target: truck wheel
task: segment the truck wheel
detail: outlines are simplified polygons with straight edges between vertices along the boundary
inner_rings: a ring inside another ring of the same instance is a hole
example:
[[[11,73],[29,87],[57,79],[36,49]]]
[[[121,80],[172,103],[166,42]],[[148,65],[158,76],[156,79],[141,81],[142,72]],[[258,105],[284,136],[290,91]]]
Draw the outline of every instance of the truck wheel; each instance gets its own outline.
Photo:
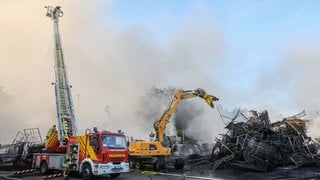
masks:
[[[114,173],[112,174],[109,175],[114,178],[120,176],[120,173]]]
[[[83,166],[82,175],[83,179],[88,180],[92,179],[93,175],[92,174],[91,166],[88,164],[84,164]]]
[[[183,169],[184,165],[184,159],[182,158],[177,158],[176,160],[175,158],[174,165],[174,166],[176,170],[181,169]]]
[[[40,172],[42,175],[46,175],[48,172],[48,166],[46,161],[42,161],[40,165]]]
[[[142,162],[143,161],[139,159],[135,161],[135,168],[142,170],[144,167]]]
[[[166,162],[164,158],[163,157],[159,157],[161,158],[158,158],[154,164],[154,169],[155,171],[164,170],[166,169]]]
[[[129,168],[131,169],[135,169],[136,168],[135,165],[135,161],[133,160],[129,160]]]

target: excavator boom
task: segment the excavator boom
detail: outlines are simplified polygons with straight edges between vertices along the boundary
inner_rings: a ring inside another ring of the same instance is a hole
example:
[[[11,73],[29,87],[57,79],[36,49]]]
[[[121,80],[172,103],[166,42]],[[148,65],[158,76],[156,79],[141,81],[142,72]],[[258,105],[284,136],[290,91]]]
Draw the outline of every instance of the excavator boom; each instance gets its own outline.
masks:
[[[154,123],[154,127],[156,131],[156,140],[162,143],[163,142],[165,137],[165,133],[164,133],[167,123],[169,123],[169,120],[172,115],[176,110],[179,105],[183,99],[187,99],[197,97],[204,99],[211,108],[215,108],[213,102],[219,100],[218,98],[212,95],[206,93],[203,89],[199,88],[195,90],[179,90],[174,92],[173,94],[173,98],[164,112],[160,119]]]

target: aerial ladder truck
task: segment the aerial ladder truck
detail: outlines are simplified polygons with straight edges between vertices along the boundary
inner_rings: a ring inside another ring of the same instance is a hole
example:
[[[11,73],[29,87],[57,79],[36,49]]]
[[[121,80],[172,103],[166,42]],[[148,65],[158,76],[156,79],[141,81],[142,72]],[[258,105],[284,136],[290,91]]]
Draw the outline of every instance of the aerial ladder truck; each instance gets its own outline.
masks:
[[[116,177],[120,175],[120,173],[129,172],[128,153],[125,134],[118,129],[118,132],[100,131],[96,128],[86,130],[84,135],[77,135],[77,131],[76,120],[72,98],[71,89],[68,79],[66,67],[64,61],[63,51],[59,31],[59,18],[63,16],[63,12],[60,6],[53,7],[51,6],[46,6],[47,10],[46,16],[50,18],[53,22],[54,38],[55,72],[55,82],[51,84],[55,85],[55,91],[56,103],[58,126],[56,131],[52,131],[47,137],[45,145],[45,151],[41,153],[37,153],[33,154],[33,167],[40,170],[40,172],[44,175],[55,170],[64,170],[63,164],[67,158],[65,157],[69,155],[72,157],[69,163],[68,172],[73,171],[82,175],[84,179],[91,179],[95,176],[102,175],[111,175],[112,177]]]
[[[205,92],[203,89],[199,88],[195,90],[178,90],[173,93],[173,97],[169,104],[167,108],[164,112],[159,120],[154,123],[154,128],[156,132],[156,137],[154,141],[134,141],[130,143],[129,150],[129,160],[131,168],[143,169],[145,165],[152,165],[155,171],[166,169],[166,164],[170,163],[174,165],[175,169],[182,169],[184,166],[184,159],[181,157],[177,157],[173,156],[172,149],[172,145],[169,138],[165,134],[165,129],[171,117],[177,109],[180,104],[182,100],[197,97],[203,98],[212,109],[214,106],[213,102],[219,100],[218,98]]]

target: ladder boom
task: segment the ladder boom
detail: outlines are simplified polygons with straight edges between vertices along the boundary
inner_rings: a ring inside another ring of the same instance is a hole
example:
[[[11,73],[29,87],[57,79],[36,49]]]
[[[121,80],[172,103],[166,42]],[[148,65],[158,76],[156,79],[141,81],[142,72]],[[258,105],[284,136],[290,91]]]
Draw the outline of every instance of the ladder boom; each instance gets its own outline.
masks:
[[[63,12],[61,11],[60,6],[52,7],[46,5],[47,11],[46,17],[47,15],[53,21],[54,39],[54,45],[55,67],[54,65],[55,71],[55,83],[53,83],[55,86],[56,106],[57,110],[58,126],[58,131],[60,146],[65,146],[67,141],[68,141],[69,137],[76,135],[76,127],[75,122],[76,122],[73,103],[71,89],[68,79],[66,67],[64,61],[63,51],[59,31],[59,18],[63,16]]]

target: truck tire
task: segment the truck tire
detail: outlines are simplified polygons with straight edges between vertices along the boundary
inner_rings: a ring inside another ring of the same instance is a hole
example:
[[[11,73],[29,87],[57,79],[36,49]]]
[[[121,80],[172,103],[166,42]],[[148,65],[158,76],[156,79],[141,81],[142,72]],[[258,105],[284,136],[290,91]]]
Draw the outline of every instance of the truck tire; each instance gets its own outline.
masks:
[[[184,165],[184,159],[182,158],[177,158],[176,160],[175,158],[174,165],[174,166],[176,170],[181,169],[183,169]]]
[[[83,179],[87,180],[91,180],[93,177],[92,170],[90,164],[84,164],[83,167],[82,171],[82,175]]]
[[[145,167],[144,166],[142,160],[138,159],[135,161],[135,168],[141,170]]]
[[[114,173],[112,174],[109,175],[114,178],[120,176],[120,173]]]
[[[129,160],[129,167],[130,169],[134,169],[135,168],[134,165],[134,161],[133,160]]]
[[[154,170],[157,171],[162,170],[166,170],[166,162],[164,158],[162,157],[158,158],[157,158],[156,162],[154,164]]]
[[[48,166],[46,161],[42,161],[40,165],[40,172],[43,176],[44,175],[48,174]]]

